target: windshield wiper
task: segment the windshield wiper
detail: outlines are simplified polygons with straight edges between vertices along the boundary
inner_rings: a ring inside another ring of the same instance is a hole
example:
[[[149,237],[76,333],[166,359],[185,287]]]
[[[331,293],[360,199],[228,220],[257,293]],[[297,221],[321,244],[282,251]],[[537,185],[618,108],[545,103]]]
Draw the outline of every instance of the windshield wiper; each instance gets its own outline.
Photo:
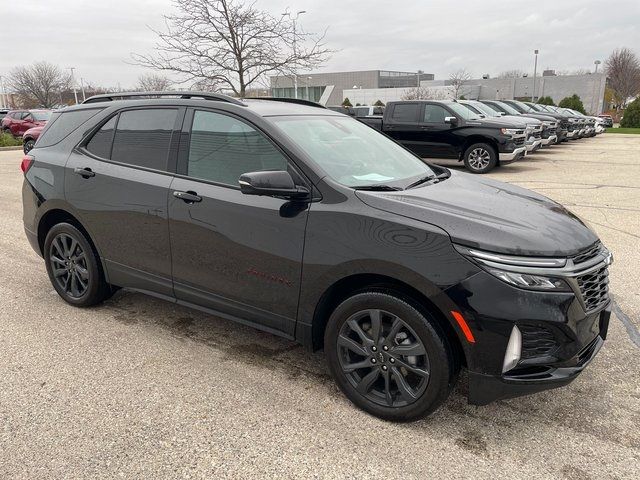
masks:
[[[398,191],[403,189],[401,188],[383,184],[374,184],[370,185],[366,185],[354,186],[352,188],[356,190],[377,191]]]
[[[415,187],[426,182],[434,180],[440,181],[450,177],[450,172],[446,171],[442,173],[437,175],[429,174],[408,185],[405,189],[410,189]]]

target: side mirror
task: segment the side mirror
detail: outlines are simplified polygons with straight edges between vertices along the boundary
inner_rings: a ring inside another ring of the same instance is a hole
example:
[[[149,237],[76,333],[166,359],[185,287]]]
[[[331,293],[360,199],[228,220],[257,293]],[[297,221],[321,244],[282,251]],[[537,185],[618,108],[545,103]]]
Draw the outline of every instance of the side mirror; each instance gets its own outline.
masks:
[[[446,118],[445,116],[444,122],[453,126],[455,126],[458,124],[458,120],[457,117],[453,116],[447,116]]]
[[[308,189],[304,187],[296,186],[290,174],[286,171],[261,171],[257,172],[250,172],[240,175],[239,182],[242,194],[253,195],[257,195],[288,198],[291,199],[301,199],[308,198],[310,193]]]

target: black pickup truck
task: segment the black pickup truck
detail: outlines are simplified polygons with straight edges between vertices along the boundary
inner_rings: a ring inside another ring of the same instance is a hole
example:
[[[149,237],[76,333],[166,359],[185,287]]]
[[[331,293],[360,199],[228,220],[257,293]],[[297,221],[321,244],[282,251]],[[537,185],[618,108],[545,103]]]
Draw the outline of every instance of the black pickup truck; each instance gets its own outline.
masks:
[[[422,158],[432,158],[455,159],[462,161],[467,169],[474,173],[486,173],[498,165],[512,162],[526,155],[526,135],[524,126],[507,122],[479,117],[456,101],[441,101],[419,100],[388,102],[382,117],[370,117],[358,118],[364,123],[383,132]]]

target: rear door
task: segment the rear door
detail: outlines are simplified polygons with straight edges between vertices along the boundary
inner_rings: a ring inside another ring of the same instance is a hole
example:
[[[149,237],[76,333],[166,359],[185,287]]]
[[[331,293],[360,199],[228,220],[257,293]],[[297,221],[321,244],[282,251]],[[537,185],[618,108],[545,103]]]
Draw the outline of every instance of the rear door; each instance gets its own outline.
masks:
[[[423,102],[401,102],[403,103],[393,104],[388,107],[389,112],[383,123],[383,131],[410,150],[415,153],[421,156],[428,150],[421,126],[421,120],[423,108]]]
[[[181,142],[177,176],[171,185],[169,197],[169,221],[175,294],[178,299],[204,306],[264,328],[293,336],[300,285],[301,269],[308,205],[266,196],[243,195],[237,182],[242,173],[265,170],[288,170],[299,184],[308,186],[281,150],[255,126],[223,111],[196,109],[187,114]],[[175,196],[185,193],[195,196],[185,200]]]
[[[65,188],[68,201],[74,206],[104,259],[110,282],[117,285],[138,288],[172,296],[171,267],[167,212],[167,197],[173,174],[179,130],[184,114],[184,109],[167,107],[124,109],[106,121],[93,135],[71,154],[66,167]]]

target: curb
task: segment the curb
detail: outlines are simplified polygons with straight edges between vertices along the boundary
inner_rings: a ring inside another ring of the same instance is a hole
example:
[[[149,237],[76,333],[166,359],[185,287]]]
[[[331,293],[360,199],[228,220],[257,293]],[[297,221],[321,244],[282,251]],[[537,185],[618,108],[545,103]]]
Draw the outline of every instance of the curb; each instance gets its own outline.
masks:
[[[10,151],[17,150],[21,150],[24,148],[21,146],[11,146],[7,147],[0,147],[0,151]]]

